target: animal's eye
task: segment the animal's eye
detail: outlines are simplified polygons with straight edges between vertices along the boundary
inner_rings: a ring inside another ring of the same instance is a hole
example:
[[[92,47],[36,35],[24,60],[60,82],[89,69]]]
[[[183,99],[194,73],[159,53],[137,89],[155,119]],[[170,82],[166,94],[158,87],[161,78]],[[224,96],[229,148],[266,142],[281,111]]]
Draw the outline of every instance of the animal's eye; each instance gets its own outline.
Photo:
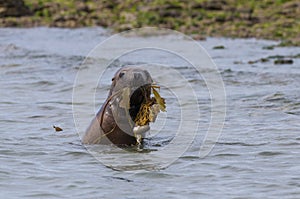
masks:
[[[115,78],[112,78],[112,80],[113,82]]]
[[[124,74],[126,73],[122,72],[119,74],[119,78],[121,78],[123,75],[124,77]]]

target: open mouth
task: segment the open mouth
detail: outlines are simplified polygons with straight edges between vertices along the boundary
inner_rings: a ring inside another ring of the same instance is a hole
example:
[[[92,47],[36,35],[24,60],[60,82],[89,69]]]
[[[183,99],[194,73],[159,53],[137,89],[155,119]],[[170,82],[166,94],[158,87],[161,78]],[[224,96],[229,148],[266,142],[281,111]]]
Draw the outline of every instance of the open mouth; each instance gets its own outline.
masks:
[[[134,122],[136,126],[143,126],[147,125],[151,122],[155,122],[157,116],[160,111],[166,112],[166,108],[165,99],[161,97],[159,93],[156,89],[161,87],[154,84],[147,84],[147,85],[140,87],[134,91],[130,98],[130,106],[129,111],[131,118]],[[155,97],[151,97],[152,91],[154,96]]]
[[[142,105],[143,104],[144,104],[151,100],[150,96],[151,94],[151,84],[147,84],[145,85],[140,87],[135,90],[132,94],[130,98],[130,105],[129,112],[132,120],[135,121],[140,109]]]

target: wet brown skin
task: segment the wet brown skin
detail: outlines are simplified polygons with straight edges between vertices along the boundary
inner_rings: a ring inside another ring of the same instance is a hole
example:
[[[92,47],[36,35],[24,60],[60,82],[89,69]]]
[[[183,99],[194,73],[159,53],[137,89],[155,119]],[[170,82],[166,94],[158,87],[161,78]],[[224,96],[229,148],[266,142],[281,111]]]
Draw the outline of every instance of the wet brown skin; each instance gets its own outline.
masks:
[[[150,98],[151,90],[150,86],[153,81],[148,71],[135,67],[124,67],[117,71],[112,80],[111,88],[108,97],[92,121],[85,133],[82,140],[82,144],[113,144],[119,146],[127,146],[136,145],[137,141],[133,132],[134,120],[139,110],[142,103],[148,98]],[[129,97],[130,99],[130,105],[129,110],[124,108],[119,104],[122,100],[122,96],[121,94],[124,88],[130,88],[132,92]],[[129,115],[130,119],[127,119]]]

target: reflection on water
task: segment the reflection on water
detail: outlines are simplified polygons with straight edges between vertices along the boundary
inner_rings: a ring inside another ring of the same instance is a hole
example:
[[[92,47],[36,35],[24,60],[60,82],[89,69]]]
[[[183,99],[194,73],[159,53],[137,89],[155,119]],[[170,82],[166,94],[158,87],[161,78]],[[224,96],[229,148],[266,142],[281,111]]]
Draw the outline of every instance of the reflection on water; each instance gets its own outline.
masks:
[[[159,170],[131,172],[117,171],[106,167],[89,154],[81,144],[74,124],[72,110],[72,96],[73,84],[77,71],[85,69],[79,66],[88,52],[101,41],[108,37],[104,29],[97,28],[75,29],[58,29],[37,28],[33,29],[0,29],[0,82],[1,86],[0,111],[0,125],[2,129],[0,145],[0,187],[1,195],[6,198],[67,198],[71,196],[77,198],[114,198],[121,195],[130,198],[178,198],[221,197],[232,198],[236,197],[257,198],[265,197],[274,198],[292,197],[297,199],[300,195],[299,160],[300,146],[299,122],[300,112],[300,80],[299,59],[295,58],[293,64],[276,65],[272,62],[258,62],[250,64],[247,62],[274,55],[296,55],[300,48],[276,48],[272,50],[266,50],[262,48],[275,43],[270,41],[215,39],[200,42],[208,51],[220,69],[225,85],[227,97],[227,115],[224,130],[213,151],[204,159],[198,159],[199,148],[207,129],[210,116],[210,95],[202,78],[189,70],[189,66],[177,59],[168,60],[168,55],[164,54],[155,63],[167,64],[175,67],[186,76],[196,92],[200,114],[199,132],[190,148],[184,155],[165,170]],[[161,125],[153,126],[154,134],[148,138],[143,153],[148,154],[167,146],[174,133],[172,128],[178,124],[177,108],[160,117],[162,122],[165,117],[168,123],[159,134],[154,133]],[[148,57],[139,53],[120,60],[108,69],[99,83],[96,94],[96,110],[107,96],[111,78],[117,67],[127,63],[135,64],[154,61]],[[169,101],[168,107],[177,107],[176,97],[164,89]],[[102,153],[114,153],[109,146],[93,146],[101,148]],[[82,101],[75,104],[93,106],[93,102],[85,102],[84,95]],[[54,132],[52,125],[62,126],[63,132]],[[213,50],[213,47],[221,44],[225,46],[225,50]],[[82,84],[82,91],[93,92],[91,87],[89,91]],[[134,158],[136,153],[127,153],[129,158]],[[147,160],[139,163],[147,166]],[[90,112],[89,118],[95,113]]]

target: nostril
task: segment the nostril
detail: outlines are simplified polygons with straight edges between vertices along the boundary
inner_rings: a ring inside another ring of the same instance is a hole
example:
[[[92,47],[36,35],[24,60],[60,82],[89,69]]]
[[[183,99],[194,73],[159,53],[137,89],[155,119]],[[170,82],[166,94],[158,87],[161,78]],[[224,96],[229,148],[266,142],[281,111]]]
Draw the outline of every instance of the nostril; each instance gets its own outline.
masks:
[[[134,73],[134,79],[138,80],[136,79],[142,79],[142,74],[138,73]]]

